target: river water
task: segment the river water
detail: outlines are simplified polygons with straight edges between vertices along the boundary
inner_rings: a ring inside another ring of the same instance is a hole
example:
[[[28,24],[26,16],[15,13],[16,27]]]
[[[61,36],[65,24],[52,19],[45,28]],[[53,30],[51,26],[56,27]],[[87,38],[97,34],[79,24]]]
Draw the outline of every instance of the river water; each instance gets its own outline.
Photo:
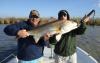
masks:
[[[17,44],[16,40],[14,36],[10,37],[12,36],[7,36],[3,31],[3,30],[6,25],[0,25],[0,62],[2,60],[10,54],[14,52],[16,50],[16,46]]]
[[[92,27],[93,26],[88,26],[86,31],[84,35],[77,36],[77,42],[78,40],[77,45],[87,52],[91,55],[96,58],[96,61],[97,59],[100,63],[100,26],[96,26]],[[17,47],[16,48],[17,44],[16,39],[14,36],[9,36],[5,35],[5,32],[4,34],[3,30],[6,25],[0,25],[0,62],[2,60],[10,54],[14,52],[15,51]]]

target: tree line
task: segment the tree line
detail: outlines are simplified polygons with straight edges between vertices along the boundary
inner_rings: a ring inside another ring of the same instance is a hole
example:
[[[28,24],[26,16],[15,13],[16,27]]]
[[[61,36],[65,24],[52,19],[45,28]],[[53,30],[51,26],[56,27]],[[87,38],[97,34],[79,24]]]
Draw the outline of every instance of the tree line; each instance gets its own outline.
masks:
[[[12,17],[8,18],[0,18],[0,24],[12,24],[22,21],[27,21],[28,18],[19,18]],[[90,19],[91,21],[86,24],[88,25],[95,25],[100,26],[100,18],[96,18],[94,19]],[[42,24],[43,24],[49,21],[53,21],[57,19],[53,17],[49,17],[51,18],[40,18]],[[72,20],[79,22],[81,19],[82,18],[72,18]]]

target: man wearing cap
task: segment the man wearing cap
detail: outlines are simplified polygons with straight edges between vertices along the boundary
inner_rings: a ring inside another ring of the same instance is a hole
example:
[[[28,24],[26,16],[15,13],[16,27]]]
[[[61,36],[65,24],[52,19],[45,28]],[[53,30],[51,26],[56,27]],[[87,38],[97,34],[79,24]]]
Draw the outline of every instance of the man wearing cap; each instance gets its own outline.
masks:
[[[68,10],[60,10],[58,14],[58,21],[63,21],[64,22],[64,26],[62,27],[61,28],[61,32],[57,35],[53,35],[53,36],[49,38],[50,43],[54,43],[52,44],[56,43],[55,46],[54,51],[55,55],[54,59],[55,57],[55,63],[77,63],[76,46],[76,39],[75,39],[77,34],[78,35],[84,34],[84,33],[86,29],[85,22],[86,22],[90,19],[86,18],[88,19],[85,19],[85,21],[82,21],[79,26],[78,26],[76,22],[70,20],[70,16],[68,12],[66,11]]]
[[[40,38],[40,40],[36,43],[32,35],[31,37],[27,31],[34,29],[33,28],[38,26],[40,21],[40,20],[39,16],[40,18],[39,13],[37,10],[32,10],[29,15],[29,19],[26,21],[22,21],[18,23],[9,25],[4,28],[4,32],[8,35],[11,36],[15,36],[19,39],[17,40],[18,42],[18,48],[17,53],[18,63],[40,63],[41,62],[43,58],[42,59],[43,54],[43,50],[45,45],[47,45],[47,39],[48,41],[47,35],[50,35],[48,34],[47,34]]]

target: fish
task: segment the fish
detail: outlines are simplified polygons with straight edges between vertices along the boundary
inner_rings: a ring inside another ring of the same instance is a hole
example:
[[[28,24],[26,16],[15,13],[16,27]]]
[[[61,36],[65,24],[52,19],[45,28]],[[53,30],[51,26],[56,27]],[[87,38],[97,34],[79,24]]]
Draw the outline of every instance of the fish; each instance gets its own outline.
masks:
[[[67,24],[69,24],[64,22],[65,21],[58,20],[54,20],[56,21],[52,21],[38,26],[33,28],[32,30],[28,31],[29,35],[33,36],[33,37],[37,43],[41,36],[42,37],[43,36],[48,32],[52,35],[61,33],[62,32],[61,29],[62,28]],[[69,26],[67,27],[71,29]],[[67,22],[67,21],[66,20],[66,22]]]
[[[80,22],[78,26],[77,23],[69,20],[69,21],[67,20],[67,21],[55,20],[55,21],[47,22],[48,23],[43,24],[33,28],[32,30],[28,31],[29,35],[32,35],[37,43],[40,38],[41,37],[44,36],[44,34],[46,34],[48,31],[52,35],[54,34],[60,33],[60,37],[63,33],[60,32],[63,32],[61,29],[63,28],[66,28],[65,32],[66,31],[67,34],[70,31],[76,28],[79,27],[80,23],[83,22],[87,17],[90,17],[94,13],[95,14],[95,10],[94,9],[88,13],[88,14],[84,16],[84,17],[79,21]],[[65,22],[67,22],[66,24]],[[68,22],[70,22],[68,23]],[[72,24],[72,23],[74,23]],[[74,24],[74,25],[73,25]],[[59,35],[58,36],[59,36]]]

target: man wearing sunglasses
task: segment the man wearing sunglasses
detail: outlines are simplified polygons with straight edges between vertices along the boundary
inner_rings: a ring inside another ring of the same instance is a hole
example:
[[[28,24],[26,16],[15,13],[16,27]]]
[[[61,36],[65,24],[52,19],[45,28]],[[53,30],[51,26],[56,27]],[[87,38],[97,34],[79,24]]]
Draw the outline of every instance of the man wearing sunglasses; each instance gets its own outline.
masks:
[[[17,53],[18,63],[42,63],[43,58],[42,55],[43,57],[43,52],[44,46],[48,45],[47,44],[46,45],[47,41],[45,41],[49,39],[45,37],[49,34],[42,36],[44,37],[40,38],[39,42],[36,43],[32,35],[31,37],[27,31],[29,31],[33,29],[33,28],[38,26],[40,22],[40,16],[38,11],[36,10],[32,10],[29,15],[29,19],[26,21],[22,21],[18,23],[9,25],[4,28],[4,31],[7,35],[12,36],[17,36],[18,40],[17,39],[18,44],[17,47],[18,45]]]

